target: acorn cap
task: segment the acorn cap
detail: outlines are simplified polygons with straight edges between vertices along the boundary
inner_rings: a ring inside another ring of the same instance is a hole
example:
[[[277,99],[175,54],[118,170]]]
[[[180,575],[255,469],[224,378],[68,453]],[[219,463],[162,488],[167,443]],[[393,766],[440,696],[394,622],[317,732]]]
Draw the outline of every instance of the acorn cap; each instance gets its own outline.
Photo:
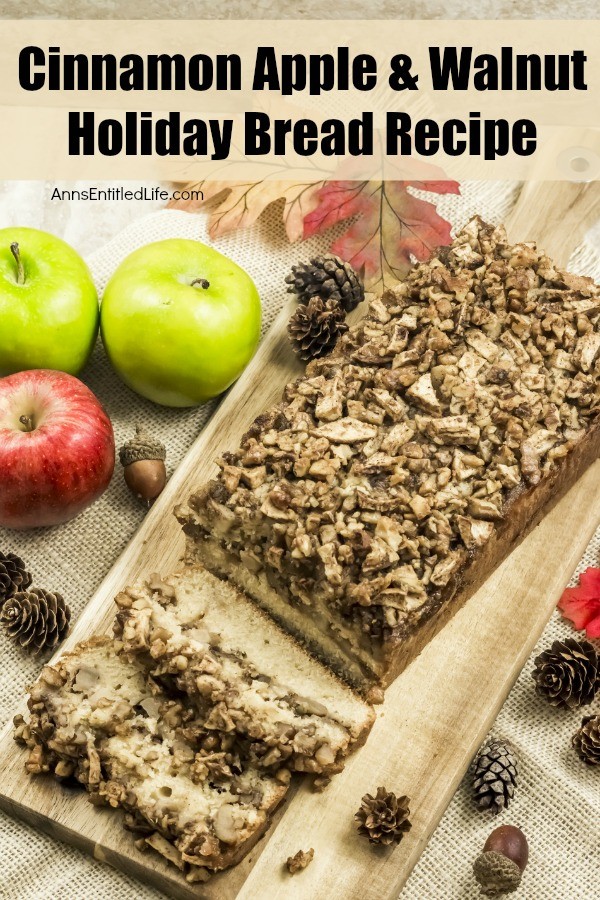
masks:
[[[493,851],[487,851],[480,854],[476,859],[473,867],[475,876],[481,888],[482,895],[492,897],[499,896],[516,891],[521,883],[522,873],[520,868],[515,862],[504,855]]]
[[[164,444],[151,436],[143,426],[136,425],[136,432],[135,436],[124,444],[119,451],[119,458],[123,468],[135,462],[146,460],[159,460],[164,461],[166,458],[166,449]]]

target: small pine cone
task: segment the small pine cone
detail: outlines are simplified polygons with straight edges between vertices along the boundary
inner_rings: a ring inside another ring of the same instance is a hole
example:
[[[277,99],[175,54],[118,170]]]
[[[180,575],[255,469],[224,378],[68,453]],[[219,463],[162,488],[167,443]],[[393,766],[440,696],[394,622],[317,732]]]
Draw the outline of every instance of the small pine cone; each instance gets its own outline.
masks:
[[[0,550],[0,611],[5,602],[13,596],[18,590],[25,590],[31,585],[32,579],[31,574],[26,570],[25,565],[21,558],[13,553],[4,554]]]
[[[367,793],[362,797],[361,806],[354,817],[358,824],[358,833],[368,836],[370,842],[388,845],[394,842],[399,843],[402,839],[404,833],[410,831],[411,825],[408,817],[410,813],[409,806],[409,798],[405,796],[397,798],[395,794],[387,791],[384,787],[379,787],[375,797]]]
[[[507,742],[495,740],[486,745],[476,759],[473,787],[476,802],[480,809],[490,809],[495,815],[508,806],[513,797],[517,778],[516,760],[512,746]]]
[[[574,748],[581,759],[589,765],[600,765],[600,715],[596,715],[584,717],[580,728],[573,737],[572,742]]]
[[[56,646],[66,633],[70,620],[70,611],[61,595],[38,588],[33,588],[27,591],[19,591],[5,603],[0,616],[0,621],[7,631],[8,635],[22,647],[31,652],[38,653]]]
[[[290,319],[288,325],[288,333],[293,348],[303,361],[307,361],[324,356],[332,351],[340,335],[347,331],[348,327],[344,322],[345,314],[342,308],[332,300],[323,301],[320,297],[314,297],[306,304],[300,304]]]
[[[347,312],[352,311],[364,298],[365,292],[362,280],[350,264],[333,255],[313,257],[307,265],[303,263],[292,267],[292,273],[287,276],[288,292],[297,294],[300,301],[305,304],[309,302],[312,297],[319,296],[325,301],[331,300],[338,304]]]
[[[551,705],[561,708],[571,708],[591,703],[600,687],[600,662],[596,649],[587,641],[580,641],[570,638],[563,641],[555,641],[550,648],[535,659],[536,667],[532,674],[536,684],[536,691],[547,699]]]

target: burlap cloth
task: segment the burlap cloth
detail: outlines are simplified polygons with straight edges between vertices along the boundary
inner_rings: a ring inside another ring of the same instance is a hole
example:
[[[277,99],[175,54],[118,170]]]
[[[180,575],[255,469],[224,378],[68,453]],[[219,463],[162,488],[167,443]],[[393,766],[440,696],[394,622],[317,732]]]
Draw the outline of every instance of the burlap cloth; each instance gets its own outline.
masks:
[[[530,862],[518,897],[533,900],[591,900],[599,895],[600,772],[580,764],[570,746],[570,737],[580,722],[580,713],[554,711],[534,694],[530,660],[500,713],[493,732],[512,740],[519,757],[519,786],[512,806],[495,821],[521,825],[530,839]],[[144,513],[127,492],[118,466],[111,485],[102,499],[75,521],[60,528],[21,535],[0,530],[0,548],[18,552],[28,563],[37,584],[63,592],[76,618],[139,525]],[[0,842],[0,897],[16,900],[66,900],[160,898],[157,892],[2,814]],[[460,787],[403,892],[401,900],[469,900],[478,896],[470,865],[492,827],[492,821],[473,807],[468,776]],[[195,410],[166,410],[145,401],[120,384],[99,347],[83,377],[104,403],[112,419],[118,446],[131,434],[135,422],[142,421],[167,444],[169,468],[174,469],[215,408],[214,402]],[[291,264],[312,251],[325,249],[328,241],[318,238],[300,247],[290,247],[283,236],[275,209],[250,230],[222,239],[217,246],[248,270],[260,289],[266,329],[283,301],[283,277]],[[207,240],[205,216],[163,210],[134,223],[88,260],[100,290],[120,259],[139,246],[157,239],[178,236]],[[461,197],[443,197],[438,208],[458,228],[475,212],[493,221],[503,221],[515,199],[517,187],[466,183]],[[0,634],[2,657],[0,676],[0,714],[4,723],[41,665],[23,656]],[[600,277],[600,254],[588,243],[581,247],[570,262],[572,270]],[[555,613],[536,650],[572,632]],[[597,532],[579,567],[598,564],[600,536]],[[401,754],[403,748],[390,746],[384,752]]]

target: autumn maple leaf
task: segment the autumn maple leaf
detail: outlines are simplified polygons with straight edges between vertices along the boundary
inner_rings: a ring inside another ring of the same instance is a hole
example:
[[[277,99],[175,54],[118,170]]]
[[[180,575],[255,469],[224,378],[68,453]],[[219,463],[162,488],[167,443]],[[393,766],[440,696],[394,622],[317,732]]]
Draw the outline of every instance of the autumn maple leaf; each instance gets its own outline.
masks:
[[[413,256],[418,260],[428,259],[436,248],[451,243],[450,224],[438,214],[435,206],[409,192],[410,187],[441,194],[459,192],[458,183],[451,181],[430,181],[369,180],[365,181],[328,181],[318,191],[318,205],[305,217],[304,238],[323,232],[339,222],[353,220],[346,231],[332,245],[332,251],[364,273],[366,286],[372,290],[379,290],[403,277],[411,266]]]
[[[200,201],[176,200],[169,202],[168,207],[189,210],[202,207],[210,201],[216,201],[209,213],[209,236],[214,239],[239,228],[244,228],[254,224],[267,207],[279,200],[284,199],[282,216],[286,233],[291,243],[304,237],[304,219],[318,204],[317,195],[324,182],[285,181],[277,178],[266,178],[261,181],[247,182],[208,180],[186,185],[186,190],[201,191],[203,196]]]
[[[201,200],[178,200],[168,203],[169,207],[191,211],[209,206],[209,236],[214,239],[234,230],[252,225],[271,204],[283,200],[282,217],[288,239],[293,242],[320,234],[341,223],[347,226],[343,234],[334,241],[331,250],[364,274],[365,286],[371,290],[380,290],[403,277],[414,260],[427,260],[439,246],[451,243],[450,224],[438,214],[435,205],[410,192],[412,188],[436,194],[459,193],[459,186],[455,181],[433,179],[441,170],[429,166],[433,177],[422,180],[403,180],[398,176],[410,169],[411,160],[400,166],[397,161],[386,164],[386,172],[395,177],[384,179],[376,177],[383,169],[375,160],[353,161],[340,165],[338,180],[320,178],[324,173],[316,167],[301,170],[296,180],[281,175],[287,171],[280,166],[272,167],[266,177],[259,181],[207,180],[186,185],[187,189],[202,192]]]
[[[558,603],[558,607],[564,617],[570,620],[576,629],[586,631],[588,638],[600,638],[600,568],[589,567],[586,571],[579,576],[579,585],[565,590]]]

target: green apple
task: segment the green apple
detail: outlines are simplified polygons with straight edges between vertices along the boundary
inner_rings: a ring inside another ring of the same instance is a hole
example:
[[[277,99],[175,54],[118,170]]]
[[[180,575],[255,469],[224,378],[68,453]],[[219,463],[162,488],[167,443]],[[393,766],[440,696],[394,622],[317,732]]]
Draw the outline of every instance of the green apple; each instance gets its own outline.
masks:
[[[141,395],[159,404],[176,407],[195,406],[219,394],[237,379],[255,352],[260,337],[261,307],[257,289],[247,273],[227,257],[200,242],[183,239],[168,239],[147,245],[135,251],[121,263],[106,286],[101,305],[101,334],[110,361],[125,383]]]
[[[31,369],[54,369],[75,375],[83,368],[94,346],[98,331],[99,313],[97,294],[88,267],[75,250],[59,238],[37,229],[17,227],[0,229],[0,376]]]

